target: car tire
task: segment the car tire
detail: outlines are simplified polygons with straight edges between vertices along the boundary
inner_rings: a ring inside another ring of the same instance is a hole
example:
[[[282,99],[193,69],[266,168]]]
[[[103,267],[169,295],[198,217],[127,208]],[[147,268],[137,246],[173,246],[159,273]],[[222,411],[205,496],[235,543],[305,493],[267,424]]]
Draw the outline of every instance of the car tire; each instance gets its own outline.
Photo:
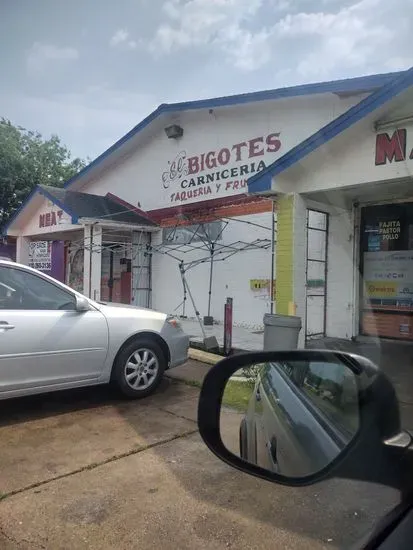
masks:
[[[114,366],[112,378],[118,388],[125,397],[133,399],[143,398],[150,395],[156,390],[160,383],[167,365],[167,361],[163,351],[159,345],[154,340],[147,338],[137,338],[128,344],[121,350],[116,359]]]
[[[245,418],[241,421],[239,435],[240,457],[244,460],[248,461],[248,445],[247,430],[247,426]]]

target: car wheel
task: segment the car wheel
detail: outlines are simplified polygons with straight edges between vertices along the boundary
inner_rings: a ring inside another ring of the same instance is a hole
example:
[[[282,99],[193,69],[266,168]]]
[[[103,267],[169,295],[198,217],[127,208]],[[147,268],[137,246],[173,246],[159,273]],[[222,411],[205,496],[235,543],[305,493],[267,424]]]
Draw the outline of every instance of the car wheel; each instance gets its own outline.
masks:
[[[159,385],[166,367],[166,359],[162,350],[156,342],[148,338],[142,339],[137,338],[121,350],[115,362],[113,375],[113,379],[124,396],[131,398],[140,398],[145,397],[154,392]]]
[[[248,461],[248,448],[247,429],[245,417],[241,422],[240,426],[239,435],[240,457],[245,460]]]

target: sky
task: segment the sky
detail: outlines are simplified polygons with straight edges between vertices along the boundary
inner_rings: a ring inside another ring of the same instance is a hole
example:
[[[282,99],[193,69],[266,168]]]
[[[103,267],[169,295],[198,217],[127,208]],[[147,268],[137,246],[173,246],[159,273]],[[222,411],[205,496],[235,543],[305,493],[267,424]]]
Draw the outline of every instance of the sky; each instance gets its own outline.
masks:
[[[162,103],[178,102],[405,69],[413,65],[413,49],[410,44],[413,25],[413,0],[264,0],[117,0],[7,0],[0,0],[0,115],[23,127],[41,132],[45,138],[56,133],[75,156],[95,158]]]

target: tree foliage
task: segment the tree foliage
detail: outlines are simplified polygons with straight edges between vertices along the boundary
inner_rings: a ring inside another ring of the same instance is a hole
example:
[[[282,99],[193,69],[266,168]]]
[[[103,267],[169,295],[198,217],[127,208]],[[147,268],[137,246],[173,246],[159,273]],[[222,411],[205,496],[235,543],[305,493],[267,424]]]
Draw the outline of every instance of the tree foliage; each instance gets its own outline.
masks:
[[[9,121],[3,118],[0,122],[0,227],[4,227],[14,212],[35,187],[39,184],[55,186],[61,186],[85,166],[86,162],[78,158],[71,159],[70,151],[61,142],[58,136],[54,135],[49,140],[44,140],[38,132],[29,131],[24,128],[15,126]]]

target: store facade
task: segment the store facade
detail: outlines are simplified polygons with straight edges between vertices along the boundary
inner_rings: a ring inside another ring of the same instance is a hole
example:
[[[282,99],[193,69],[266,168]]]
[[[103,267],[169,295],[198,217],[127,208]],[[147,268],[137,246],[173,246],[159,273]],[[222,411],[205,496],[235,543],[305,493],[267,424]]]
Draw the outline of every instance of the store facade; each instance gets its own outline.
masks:
[[[311,185],[318,169],[289,166],[278,179],[270,170],[288,161],[288,155],[318,131],[400,76],[393,74],[346,80],[188,103],[162,106],[65,185],[65,197],[52,190],[38,189],[11,222],[6,232],[17,238],[17,260],[28,264],[31,243],[49,241],[62,243],[64,280],[93,298],[148,306],[191,317],[195,312],[186,289],[190,290],[200,314],[222,322],[225,299],[230,296],[234,302],[234,321],[240,325],[261,329],[263,316],[273,308],[281,312],[295,311],[304,318],[307,336],[335,335],[346,338],[355,335],[353,319],[355,296],[348,283],[354,279],[354,229],[359,212],[350,200],[328,196],[334,189],[323,187],[326,178],[339,189],[343,183],[328,173]],[[102,210],[81,211],[78,203],[88,203],[87,196],[115,201],[119,208],[109,214]],[[341,312],[334,321],[331,312],[335,307]],[[135,214],[135,219],[121,219],[122,214]],[[350,157],[357,148],[350,142]],[[339,155],[343,154],[345,145],[339,146]],[[367,311],[363,324],[369,325]]]
[[[308,230],[298,221],[312,208],[328,216],[328,234],[325,243],[327,262],[325,285],[326,289],[325,334],[332,337],[349,338],[361,336],[413,340],[413,83],[413,70],[409,70],[366,98],[291,150],[263,172],[249,180],[249,191],[257,196],[273,194],[278,197],[278,223],[286,217],[286,223],[292,234],[294,262],[290,262],[290,270],[285,278],[286,294],[297,306],[297,313],[305,319],[311,312],[311,298],[306,279],[308,268],[301,257]],[[279,240],[277,250],[277,266],[286,265]],[[277,310],[281,313],[286,312],[286,304],[277,300]]]

